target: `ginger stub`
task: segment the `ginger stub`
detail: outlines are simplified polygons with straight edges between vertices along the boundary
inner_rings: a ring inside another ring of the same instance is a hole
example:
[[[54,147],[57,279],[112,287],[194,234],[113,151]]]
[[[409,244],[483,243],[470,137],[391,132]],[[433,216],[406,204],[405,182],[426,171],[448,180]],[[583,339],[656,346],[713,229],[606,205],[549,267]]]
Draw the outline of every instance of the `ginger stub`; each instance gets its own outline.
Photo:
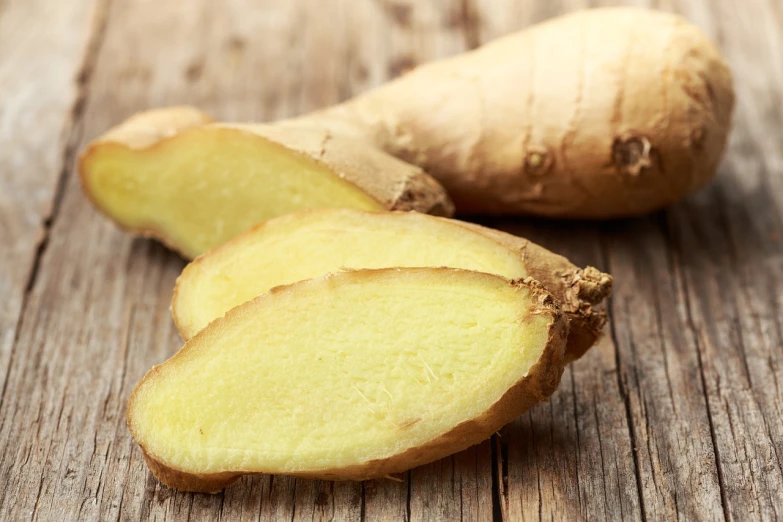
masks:
[[[533,276],[561,303],[564,312],[571,322],[566,359],[570,361],[579,358],[598,338],[606,318],[599,306],[611,291],[611,277],[593,268],[579,269],[566,259],[522,238],[469,223],[412,212],[368,212],[345,209],[327,209],[293,214],[265,222],[198,258],[186,267],[177,281],[171,306],[173,318],[183,338],[188,340],[213,320],[222,316],[229,310],[275,287],[348,269],[397,267],[446,267],[466,269],[496,274],[512,280]]]
[[[251,226],[268,219],[299,210],[342,207],[369,210],[396,209],[452,215],[453,205],[443,189],[420,169],[349,138],[335,137],[327,130],[274,128],[261,125],[225,125],[210,123],[210,118],[197,110],[184,107],[148,111],[132,118],[96,141],[81,155],[80,170],[84,190],[98,208],[125,229],[136,234],[156,237],[189,259],[234,237]]]
[[[243,474],[270,473],[333,480],[361,480],[401,472],[460,451],[483,440],[536,403],[552,395],[561,377],[568,323],[549,294],[533,281],[512,282],[495,275],[446,268],[400,268],[351,271],[281,287],[239,306],[201,331],[167,362],[153,368],[133,391],[128,408],[128,424],[154,474],[165,484],[182,490],[217,492]]]

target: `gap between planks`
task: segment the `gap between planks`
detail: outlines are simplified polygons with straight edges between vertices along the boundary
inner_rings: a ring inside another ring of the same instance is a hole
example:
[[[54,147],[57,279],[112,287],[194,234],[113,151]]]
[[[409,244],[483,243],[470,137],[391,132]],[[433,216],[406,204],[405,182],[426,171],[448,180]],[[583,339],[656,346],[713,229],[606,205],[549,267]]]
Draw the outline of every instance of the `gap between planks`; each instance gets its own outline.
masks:
[[[15,329],[6,373],[11,371],[28,306],[29,296],[36,283],[42,259],[48,247],[52,228],[58,218],[70,171],[75,159],[82,136],[82,120],[88,94],[91,75],[104,39],[107,25],[109,4],[111,0],[99,0],[90,29],[90,34],[82,63],[74,80],[77,87],[76,95],[63,130],[67,137],[61,154],[60,165],[52,199],[48,212],[42,218],[40,235],[24,288],[20,310]],[[9,380],[6,374],[0,398],[0,412],[6,395]],[[0,15],[5,6],[4,1],[0,0]]]

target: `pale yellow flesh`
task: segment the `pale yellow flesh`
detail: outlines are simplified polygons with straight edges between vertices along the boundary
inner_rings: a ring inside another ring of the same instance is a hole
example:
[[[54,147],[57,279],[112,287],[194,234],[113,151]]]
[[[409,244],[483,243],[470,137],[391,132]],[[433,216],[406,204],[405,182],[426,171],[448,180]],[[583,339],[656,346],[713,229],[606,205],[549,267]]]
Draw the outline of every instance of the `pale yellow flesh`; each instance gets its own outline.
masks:
[[[327,168],[302,155],[246,131],[209,126],[183,132],[148,148],[136,150],[114,143],[100,143],[86,157],[84,165],[85,185],[97,205],[126,228],[154,232],[187,256],[193,257],[232,238],[253,225],[271,218],[300,210],[337,207],[379,210],[383,205],[357,187],[343,180]]]
[[[273,220],[209,253],[187,267],[180,278],[172,305],[172,313],[183,337],[187,340],[213,320],[224,315],[228,310],[275,287],[347,269],[398,267],[453,267],[497,274],[512,280],[527,276],[524,264],[518,255],[492,239],[451,222],[416,213],[373,213],[350,210],[328,210],[302,213]]]
[[[552,318],[549,314],[530,315],[532,299],[528,290],[491,275],[452,270],[412,269],[349,273],[304,282],[258,298],[235,309],[191,340],[177,355],[150,373],[136,390],[129,411],[129,424],[136,439],[154,459],[169,467],[190,473],[214,473],[224,471],[291,473],[340,468],[394,455],[421,445],[482,414],[530,370],[544,351]]]

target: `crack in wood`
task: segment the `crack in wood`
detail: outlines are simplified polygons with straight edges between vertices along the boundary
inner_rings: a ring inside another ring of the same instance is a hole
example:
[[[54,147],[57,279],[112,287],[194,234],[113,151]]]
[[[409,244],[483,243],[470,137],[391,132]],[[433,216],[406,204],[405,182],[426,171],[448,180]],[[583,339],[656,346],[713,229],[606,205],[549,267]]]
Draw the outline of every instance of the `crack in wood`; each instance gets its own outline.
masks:
[[[576,381],[573,367],[570,365],[566,371],[569,374],[571,383],[571,392],[573,407],[573,414],[575,427],[576,443],[576,463],[577,461],[576,471],[577,491],[579,506],[579,511],[582,516],[585,516],[582,494],[582,487],[578,463],[580,462],[581,458],[580,448],[581,442],[578,411],[577,404]]]
[[[64,196],[69,169],[75,157],[76,149],[81,138],[80,125],[83,114],[84,99],[86,100],[90,74],[105,34],[107,9],[109,0],[100,0],[96,7],[91,36],[88,41],[85,57],[76,81],[77,89],[69,120],[66,124],[67,132],[66,144],[61,155],[60,168],[52,201],[48,213],[43,217],[39,239],[25,285],[10,352],[9,362],[0,395],[0,412],[2,410],[7,391],[9,373],[13,365],[21,332],[29,303],[29,298],[37,280],[42,259],[49,245],[51,230],[58,216]]]
[[[406,521],[411,522],[411,502],[412,472],[408,470],[407,475],[407,484],[406,513]]]
[[[293,522],[296,517],[296,492],[298,483],[302,479],[294,479],[292,488],[291,497],[291,504],[292,508],[291,521]]]
[[[361,493],[360,516],[360,522],[365,522],[366,518],[366,481],[361,481]]]
[[[500,478],[499,474],[501,465],[498,459],[502,458],[498,450],[499,442],[499,437],[497,434],[493,434],[490,439],[491,449],[491,457],[492,463],[491,467],[492,483],[493,522],[497,522],[503,520],[501,505],[501,494]]]
[[[647,519],[640,467],[638,450],[629,393],[622,377],[622,363],[619,348],[618,338],[613,319],[614,297],[610,296],[606,305],[610,318],[608,322],[610,335],[614,349],[617,384],[625,409],[627,426],[630,438],[639,503],[642,520],[646,521]],[[602,263],[605,270],[611,273],[611,266],[608,248],[605,240],[602,235],[599,242],[602,259]]]
[[[664,214],[659,224],[663,232],[663,236],[669,255],[669,261],[677,288],[677,292],[681,297],[685,313],[685,319],[693,342],[696,347],[696,357],[706,411],[718,482],[723,515],[725,520],[731,520],[728,503],[725,479],[716,432],[712,408],[709,397],[702,356],[703,345],[694,322],[691,307],[687,280],[682,271],[674,268],[681,265],[676,261],[682,257],[678,246],[681,242],[676,234],[676,228],[670,225],[671,214]]]
[[[594,407],[593,409],[594,419],[596,423],[597,430],[596,430],[599,449],[601,459],[602,485],[604,500],[604,516],[608,519],[608,514],[606,510],[609,504],[606,485],[606,480],[605,457],[603,447],[603,443],[601,435],[600,420],[598,414],[598,404],[595,395],[593,398]]]

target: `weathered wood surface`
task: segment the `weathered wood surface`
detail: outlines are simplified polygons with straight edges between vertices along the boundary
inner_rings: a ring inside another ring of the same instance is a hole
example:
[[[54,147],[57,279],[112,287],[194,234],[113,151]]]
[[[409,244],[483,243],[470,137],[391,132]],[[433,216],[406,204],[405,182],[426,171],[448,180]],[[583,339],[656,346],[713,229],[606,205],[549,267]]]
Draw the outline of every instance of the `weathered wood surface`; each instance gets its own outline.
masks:
[[[126,237],[87,205],[73,172],[74,154],[90,139],[138,109],[177,103],[193,103],[227,120],[267,120],[292,115],[347,98],[425,60],[455,53],[557,13],[599,2],[490,0],[298,0],[294,1],[0,0],[0,234],[4,247],[0,267],[0,520],[220,520],[439,520],[616,519],[770,520],[783,517],[783,358],[783,5],[777,0],[678,0],[635,3],[683,12],[717,40],[734,67],[738,100],[731,146],[716,182],[681,204],[647,218],[601,223],[562,223],[533,220],[496,220],[488,222],[615,274],[609,333],[598,347],[568,369],[555,396],[474,449],[410,472],[403,482],[332,483],[276,477],[247,478],[218,496],[182,494],[159,485],[148,472],[124,425],[124,406],[131,388],[149,367],[173,353],[180,344],[168,315],[169,292],[184,262],[155,243]]]

